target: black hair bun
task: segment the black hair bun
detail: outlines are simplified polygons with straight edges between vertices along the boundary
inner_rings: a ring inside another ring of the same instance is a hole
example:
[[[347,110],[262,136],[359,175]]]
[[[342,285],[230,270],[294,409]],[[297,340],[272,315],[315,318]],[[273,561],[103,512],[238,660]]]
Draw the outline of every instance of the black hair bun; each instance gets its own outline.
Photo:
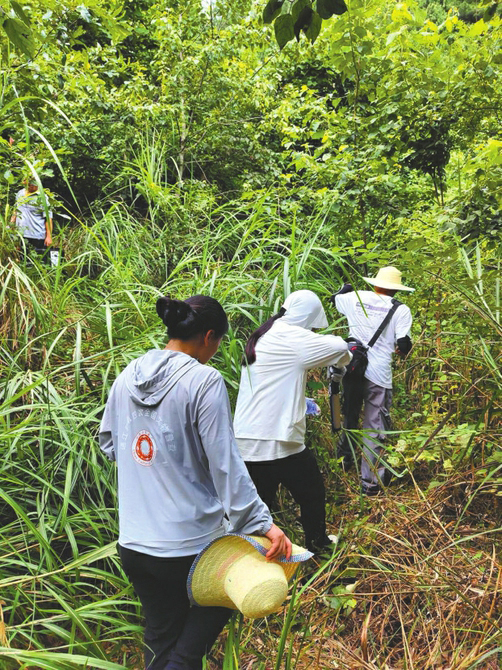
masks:
[[[210,296],[200,295],[190,297],[183,301],[170,298],[170,296],[160,297],[156,303],[156,310],[159,317],[167,328],[167,334],[169,338],[187,341],[200,335],[204,335],[211,331],[214,338],[219,339],[228,331],[228,321],[225,311],[219,302]]]
[[[164,316],[167,310],[170,299],[169,297],[159,297],[156,303],[156,310],[158,315],[160,319],[164,322]]]
[[[156,305],[157,313],[167,328],[170,337],[175,337],[183,332],[192,325],[195,318],[195,313],[192,308],[187,302],[171,298],[167,296],[158,299]]]

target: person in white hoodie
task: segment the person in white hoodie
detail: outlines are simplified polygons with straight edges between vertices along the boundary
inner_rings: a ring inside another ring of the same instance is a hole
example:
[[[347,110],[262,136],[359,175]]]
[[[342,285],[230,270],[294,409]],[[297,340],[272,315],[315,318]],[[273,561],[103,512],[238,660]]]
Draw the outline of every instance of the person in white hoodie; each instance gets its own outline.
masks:
[[[220,304],[211,297],[198,295],[182,301],[161,297],[157,302],[157,313],[167,327],[169,342],[164,350],[152,350],[130,363],[114,382],[104,412],[99,437],[101,450],[117,463],[118,475],[119,536],[118,547],[123,566],[141,602],[145,616],[145,665],[148,670],[201,670],[203,656],[211,647],[230,616],[232,610],[221,607],[191,607],[186,583],[194,558],[211,541],[227,532],[264,535],[273,541],[267,559],[291,555],[291,542],[273,522],[269,511],[258,495],[235,444],[229,400],[222,376],[218,371],[205,365],[216,352],[228,326],[226,314]]]
[[[273,504],[279,484],[286,487],[300,507],[306,547],[315,553],[322,552],[332,541],[326,534],[325,511],[325,487],[315,457],[304,443],[306,425],[305,414],[306,407],[305,394],[308,369],[331,365],[341,368],[352,359],[346,342],[338,336],[317,334],[311,329],[324,328],[328,323],[321,301],[316,294],[308,290],[300,290],[289,295],[279,312],[259,327],[250,337],[247,343],[234,419],[234,428],[239,449],[260,496],[270,508]]]

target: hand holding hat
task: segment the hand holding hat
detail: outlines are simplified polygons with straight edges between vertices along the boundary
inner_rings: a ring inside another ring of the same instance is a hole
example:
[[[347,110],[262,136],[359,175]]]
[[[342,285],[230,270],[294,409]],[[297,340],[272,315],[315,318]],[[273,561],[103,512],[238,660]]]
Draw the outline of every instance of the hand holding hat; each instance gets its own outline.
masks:
[[[272,543],[265,556],[267,560],[279,559],[282,556],[289,560],[292,550],[292,543],[282,530],[273,523],[271,527],[265,535]]]
[[[300,563],[309,559],[313,554],[293,544],[290,557],[277,560],[267,560],[266,556],[271,546],[271,540],[266,537],[235,534],[227,534],[209,543],[196,557],[190,571],[187,583],[188,594],[193,605],[206,606],[219,606],[239,610],[249,618],[263,617],[279,610],[288,593],[288,582],[293,576]]]

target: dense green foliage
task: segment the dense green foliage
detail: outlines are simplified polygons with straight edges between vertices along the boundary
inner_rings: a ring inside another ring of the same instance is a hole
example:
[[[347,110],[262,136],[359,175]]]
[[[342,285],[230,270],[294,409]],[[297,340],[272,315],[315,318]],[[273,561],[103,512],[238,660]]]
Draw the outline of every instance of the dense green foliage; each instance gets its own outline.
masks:
[[[159,294],[211,293],[227,306],[232,328],[214,363],[223,373],[234,401],[243,344],[251,329],[278,308],[291,289],[312,288],[325,300],[347,277],[362,287],[360,277],[392,262],[417,291],[405,299],[415,316],[413,353],[395,369],[395,431],[391,436],[387,460],[396,477],[387,497],[389,533],[403,533],[394,547],[389,536],[377,533],[374,508],[358,496],[357,476],[343,476],[333,454],[325,388],[317,373],[309,382],[324,414],[312,422],[311,433],[329,487],[328,519],[343,534],[338,553],[322,572],[316,597],[307,589],[285,611],[259,627],[259,645],[249,624],[230,629],[224,667],[237,668],[238,649],[256,659],[256,668],[327,667],[333,660],[341,667],[432,667],[439,656],[452,668],[488,667],[501,647],[495,536],[499,533],[502,468],[500,413],[502,407],[500,289],[502,210],[502,19],[497,4],[460,3],[457,10],[444,2],[395,3],[388,0],[349,0],[346,11],[327,16],[331,2],[314,3],[327,8],[315,40],[312,33],[278,47],[273,26],[262,22],[266,2],[223,0],[219,2],[65,2],[2,2],[0,132],[2,223],[0,242],[0,443],[3,453],[0,469],[0,664],[2,668],[139,667],[140,611],[116,557],[115,474],[95,444],[100,417],[112,380],[130,359],[165,340],[152,306]],[[9,222],[16,190],[29,174],[42,182],[55,212],[56,238],[66,257],[58,269],[25,263],[19,251],[19,236]],[[392,571],[419,600],[385,601],[400,617],[376,622],[381,604],[370,593],[388,583]],[[348,597],[342,578],[364,579],[381,574],[383,581]],[[301,541],[289,501],[285,501],[282,522]],[[273,20],[315,4],[285,2]],[[344,324],[332,313],[332,332],[345,333]],[[475,572],[464,592],[465,565]],[[406,533],[396,520],[398,513],[410,521]],[[329,648],[332,629],[343,644]]]

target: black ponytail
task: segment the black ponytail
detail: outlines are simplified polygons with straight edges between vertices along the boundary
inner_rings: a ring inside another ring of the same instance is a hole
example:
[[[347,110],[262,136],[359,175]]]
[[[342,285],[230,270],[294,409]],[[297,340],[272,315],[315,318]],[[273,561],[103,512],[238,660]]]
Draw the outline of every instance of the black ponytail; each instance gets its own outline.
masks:
[[[247,361],[248,366],[252,364],[256,361],[256,355],[255,348],[258,341],[272,326],[275,321],[280,318],[286,313],[286,309],[282,307],[279,312],[271,317],[253,332],[246,343],[244,360],[243,365]]]
[[[210,330],[214,330],[215,338],[220,339],[228,330],[229,325],[225,311],[219,302],[212,297],[201,295],[196,295],[184,301],[173,299],[168,296],[159,298],[156,304],[156,311],[166,327],[169,338],[179,339],[185,341],[189,340],[200,334],[204,335]]]

